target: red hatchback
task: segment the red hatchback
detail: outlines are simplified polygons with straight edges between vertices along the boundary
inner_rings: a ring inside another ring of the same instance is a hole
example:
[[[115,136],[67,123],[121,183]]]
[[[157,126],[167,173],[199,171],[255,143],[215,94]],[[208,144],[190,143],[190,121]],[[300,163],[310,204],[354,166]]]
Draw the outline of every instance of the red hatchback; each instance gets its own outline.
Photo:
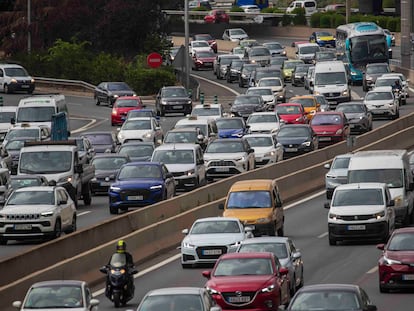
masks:
[[[211,10],[208,15],[207,14],[204,18],[205,23],[229,23],[230,18],[228,14],[224,11],[222,10]]]
[[[308,120],[307,115],[302,104],[298,103],[283,103],[275,106],[275,112],[280,116],[278,117],[286,123],[284,124],[307,124]]]
[[[144,108],[144,104],[143,106],[140,96],[124,96],[116,99],[115,104],[114,102],[111,114],[111,122],[112,126],[117,125],[122,125],[124,122],[126,118],[128,111],[133,110],[140,109]]]
[[[193,56],[192,59],[192,69],[194,70],[198,70],[202,68],[205,68],[213,70],[213,64],[216,57],[214,53],[209,51],[196,51]]]
[[[393,289],[414,289],[414,227],[406,227],[397,229],[394,231],[386,244],[378,244],[377,248],[384,251],[378,262],[379,284],[380,292],[387,292]]]
[[[203,271],[202,275],[208,279],[205,285],[216,302],[223,310],[246,309],[260,311],[277,310],[280,305],[287,305],[290,300],[289,290],[288,269],[282,267],[278,259],[273,253],[265,252],[247,252],[245,253],[230,253],[220,256],[215,265],[212,271]]]
[[[310,122],[312,128],[318,137],[319,147],[333,144],[347,139],[350,134],[350,130],[349,123],[344,113],[337,111],[327,111],[325,112],[316,112]]]

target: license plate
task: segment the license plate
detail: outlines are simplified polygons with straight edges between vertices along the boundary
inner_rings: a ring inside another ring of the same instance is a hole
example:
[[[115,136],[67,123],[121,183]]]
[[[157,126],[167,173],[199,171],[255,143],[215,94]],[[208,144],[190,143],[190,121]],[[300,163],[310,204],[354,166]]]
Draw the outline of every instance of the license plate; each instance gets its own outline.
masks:
[[[22,88],[29,88],[31,86],[27,85],[21,85]]]
[[[319,137],[319,141],[331,141],[331,137]]]
[[[299,150],[296,148],[285,148],[285,151],[288,152],[296,152]]]
[[[213,64],[210,62],[204,63],[206,66],[211,66]]]
[[[229,297],[228,300],[230,303],[235,303],[250,302],[250,296],[239,296],[241,297],[236,296],[234,297]]]
[[[32,225],[30,224],[15,224],[14,227],[15,230],[30,230],[32,229]]]
[[[350,128],[355,128],[357,126],[354,124],[350,124]]]
[[[365,230],[366,228],[366,226],[364,225],[348,225],[347,228],[349,231],[356,230]]]
[[[222,250],[220,249],[212,249],[210,250],[203,250],[203,255],[220,255],[222,254]]]
[[[110,182],[100,182],[100,186],[106,187],[104,186],[110,186]]]
[[[402,276],[402,279],[407,281],[411,281],[414,280],[414,274],[406,274]]]
[[[227,167],[218,167],[214,169],[218,172],[228,172],[229,170],[229,168]]]
[[[141,195],[137,196],[129,196],[128,195],[127,200],[139,201],[137,200],[143,200],[143,196]]]
[[[184,107],[181,105],[176,105],[172,107],[174,108],[172,109],[181,109]]]

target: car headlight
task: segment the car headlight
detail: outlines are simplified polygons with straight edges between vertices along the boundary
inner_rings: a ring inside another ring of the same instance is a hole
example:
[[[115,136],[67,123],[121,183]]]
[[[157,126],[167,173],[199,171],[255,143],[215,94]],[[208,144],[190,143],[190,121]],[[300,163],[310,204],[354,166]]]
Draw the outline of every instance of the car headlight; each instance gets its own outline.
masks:
[[[265,218],[259,218],[257,221],[257,223],[268,223],[272,221],[272,219],[267,217]]]
[[[368,76],[367,75],[365,79],[368,81],[372,81],[372,77]]]
[[[228,246],[231,248],[235,248],[238,247],[241,243],[241,241],[238,241]]]
[[[182,245],[183,248],[189,248],[194,249],[195,247],[196,246],[188,242],[183,242]]]
[[[120,96],[116,94],[113,95],[114,98],[118,98]]]
[[[187,171],[186,170],[185,175],[190,176],[194,174],[195,173],[195,169],[192,169]]]
[[[10,83],[17,83],[17,80],[13,78],[10,80]]]
[[[240,133],[235,133],[231,136],[239,137],[239,138],[243,136],[243,133],[239,132]]]
[[[218,294],[220,294],[220,292],[212,288],[207,286],[206,289],[211,295]]]
[[[310,141],[305,141],[307,142],[304,142],[300,145],[308,147],[312,144],[311,143]]]
[[[121,188],[112,186],[110,186],[110,191],[113,192],[120,192],[121,190]]]
[[[384,217],[385,217],[385,211],[380,211],[382,212],[379,212],[375,214],[374,213],[374,217],[378,220]]]
[[[167,105],[167,101],[165,100],[161,100],[161,104],[163,105]]]
[[[143,137],[144,138],[151,138],[152,134],[152,132],[148,132],[144,134]]]
[[[303,117],[299,117],[294,120],[298,122],[303,121]]]
[[[402,205],[403,201],[403,197],[402,196],[398,196],[394,198],[395,207],[396,206],[398,206]]]
[[[286,55],[286,51],[283,51],[282,50],[281,55]]]
[[[241,156],[243,157],[236,158],[235,161],[239,161],[243,162],[247,159],[246,158],[245,156]]]
[[[276,155],[275,154],[275,151],[270,151],[272,152],[268,152],[264,154],[265,157],[272,156]]]
[[[339,220],[343,218],[339,215],[333,213],[329,213],[328,218],[329,216],[329,219],[335,220]]]
[[[401,261],[396,260],[388,258],[384,256],[383,259],[384,259],[384,263],[388,265],[399,264],[401,264]]]
[[[342,134],[343,130],[344,129],[339,129],[334,133],[337,135],[338,135]]]
[[[348,94],[348,90],[344,90],[342,93],[343,96],[347,96]]]
[[[314,94],[316,95],[320,95],[322,94],[318,91],[315,91]]]
[[[270,285],[262,289],[261,290],[262,293],[266,293],[271,292],[274,290],[275,286],[273,284],[271,285]]]
[[[192,105],[192,101],[190,100],[188,100],[187,103],[188,104],[190,105],[191,103]]]
[[[49,217],[53,216],[54,212],[55,211],[45,211],[47,212],[42,212],[41,215],[43,217]]]
[[[351,71],[351,75],[358,75],[358,73],[354,71]]]
[[[57,181],[58,184],[63,183],[70,182],[68,183],[72,182],[73,178],[73,177],[71,174],[70,176],[66,176],[61,178]]]
[[[155,186],[150,186],[150,190],[155,190],[162,189],[163,185],[153,185]]]
[[[124,139],[124,136],[121,132],[120,134],[119,132],[118,137],[120,140]]]
[[[96,182],[97,180],[96,176],[95,178],[94,176],[91,180],[92,182]]]

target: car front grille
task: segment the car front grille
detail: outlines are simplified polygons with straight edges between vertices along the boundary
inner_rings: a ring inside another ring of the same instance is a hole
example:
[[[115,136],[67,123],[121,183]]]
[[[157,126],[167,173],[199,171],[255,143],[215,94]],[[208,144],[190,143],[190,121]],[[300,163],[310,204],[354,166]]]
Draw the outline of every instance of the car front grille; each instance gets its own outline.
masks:
[[[227,247],[225,246],[205,246],[201,247],[197,247],[196,251],[199,258],[202,259],[217,259],[223,254],[227,253]],[[210,254],[205,254],[205,252],[209,252],[210,251],[217,251],[217,252]]]
[[[235,306],[239,306],[248,304],[255,300],[256,292],[245,292],[237,291],[235,292],[222,292],[222,295],[227,304]]]
[[[6,215],[6,219],[9,220],[29,220],[40,219],[40,214],[12,214],[10,215]]]
[[[322,94],[327,98],[332,97],[339,97],[341,93],[337,92],[333,93],[326,93]]]
[[[341,216],[341,219],[345,221],[356,221],[367,220],[376,218],[376,216],[372,214],[370,215],[357,215],[345,216]]]
[[[120,193],[121,200],[127,200],[128,198],[128,196],[143,196],[143,200],[144,200],[148,199],[150,195],[150,191],[146,189],[136,189],[132,190],[122,190]]]

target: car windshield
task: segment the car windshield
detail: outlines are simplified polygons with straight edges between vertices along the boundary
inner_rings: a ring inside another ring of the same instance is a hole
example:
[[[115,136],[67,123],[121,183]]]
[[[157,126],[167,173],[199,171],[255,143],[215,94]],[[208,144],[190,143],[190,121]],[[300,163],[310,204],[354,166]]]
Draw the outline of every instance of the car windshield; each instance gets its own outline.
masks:
[[[208,145],[206,149],[206,153],[236,153],[245,152],[242,142],[234,141],[214,141]]]
[[[401,80],[398,78],[390,78],[386,79],[377,79],[375,83],[375,87],[386,86],[392,86],[394,85],[396,80]]]
[[[315,114],[311,121],[311,124],[314,125],[341,125],[343,120],[342,119],[340,115],[330,114]]]
[[[186,127],[199,128],[201,132],[205,135],[208,133],[208,128],[207,124],[197,123],[185,124],[185,123],[183,124],[176,124],[174,128],[184,128]]]
[[[387,249],[391,251],[414,251],[414,234],[412,233],[397,233],[399,234],[394,234],[389,242],[388,247]]]
[[[280,79],[262,79],[258,81],[258,86],[282,86],[282,83]]]
[[[403,187],[404,181],[404,171],[401,169],[368,169],[364,170],[353,170],[349,172],[349,182],[355,183],[372,182],[378,182],[385,183],[391,188],[399,188]]]
[[[247,124],[256,123],[277,123],[278,121],[276,114],[272,114],[260,115],[261,114],[256,115],[252,114],[253,115],[250,115],[247,121]]]
[[[142,164],[144,165],[126,165],[121,168],[118,174],[117,179],[120,180],[131,179],[152,178],[161,178],[161,173],[160,168],[156,165],[148,165]]]
[[[37,178],[14,178],[12,179],[11,180],[11,187],[12,189],[16,189],[25,187],[36,186],[40,186],[41,184],[40,180]]]
[[[151,157],[154,149],[155,148],[151,145],[124,145],[126,144],[122,145],[119,151],[120,156],[121,155],[127,155],[130,157]]]
[[[299,311],[318,310],[322,311],[335,310],[341,311],[344,310],[361,310],[358,297],[355,293],[348,291],[337,291],[328,289],[323,291],[309,291],[303,292],[297,295],[290,306],[290,310]]]
[[[197,132],[193,131],[189,132],[168,132],[164,140],[164,143],[195,143],[197,140]]]
[[[242,120],[237,118],[228,118],[226,119],[218,119],[216,122],[218,129],[239,129],[244,128],[244,124]]]
[[[376,65],[374,66],[367,66],[366,69],[366,74],[375,74],[386,73],[390,72],[388,66],[382,65]]]
[[[92,159],[92,163],[95,167],[96,170],[116,170],[120,168],[123,164],[127,163],[127,159],[123,157],[100,157]]]
[[[120,108],[127,107],[135,107],[139,106],[140,103],[138,99],[118,99],[116,102],[116,107]]]
[[[216,55],[212,52],[204,51],[199,51],[201,52],[197,52],[197,54],[196,54],[198,58],[214,58],[215,56]]]
[[[297,64],[301,62],[299,62],[285,61],[283,65],[283,68],[286,69],[294,69]]]
[[[288,257],[287,247],[285,243],[265,242],[261,242],[263,243],[250,243],[242,244],[238,250],[238,252],[270,252],[276,255],[278,259],[283,259]]]
[[[70,171],[72,164],[72,151],[45,151],[41,152],[39,151],[37,152],[21,152],[20,156],[19,169],[20,173],[25,174],[48,174],[66,172]]]
[[[260,96],[257,96],[250,94],[247,96],[238,96],[234,101],[233,107],[234,106],[253,105],[259,105],[260,103]]]
[[[151,124],[151,120],[127,120],[123,125],[121,128],[121,132],[123,130],[150,130],[152,129]]]
[[[90,141],[92,145],[105,145],[112,144],[112,138],[110,134],[85,134],[85,138],[86,136]]]
[[[31,288],[24,303],[23,308],[25,309],[53,310],[62,309],[68,309],[72,308],[78,310],[84,306],[84,300],[82,294],[83,291],[80,285],[75,285],[57,284],[55,285],[47,285]]]
[[[350,157],[337,157],[339,158],[335,158],[332,165],[332,169],[347,169],[349,165]]]
[[[129,111],[128,114],[128,118],[143,117],[154,117],[155,115],[153,111],[143,110],[135,110],[133,111]]]
[[[285,58],[279,57],[272,57],[270,61],[270,65],[281,66],[282,66],[285,60]]]
[[[40,132],[39,128],[32,128],[30,129],[12,129],[8,131],[5,137],[6,140],[10,140],[16,138],[23,138],[21,137],[28,138],[32,138],[39,139],[40,137]]]
[[[209,43],[206,41],[193,41],[192,43],[191,41],[191,46],[194,47],[209,47]]]
[[[244,54],[245,50],[243,47],[237,47],[233,48],[233,54]]]
[[[318,37],[327,37],[332,36],[332,34],[328,32],[317,32],[316,35]]]
[[[249,56],[269,56],[270,54],[269,49],[267,48],[252,48],[249,52]]]
[[[246,94],[251,95],[273,95],[273,93],[271,89],[263,88],[265,89],[248,89],[246,93]]]
[[[294,126],[290,127],[283,126],[285,127],[281,127],[277,135],[279,137],[308,137],[310,136],[310,132],[308,128],[302,127],[303,126],[298,127]]]
[[[201,221],[194,223],[194,224],[191,229],[190,234],[210,234],[231,233],[242,233],[240,226],[239,227],[238,222],[229,220],[230,221],[226,221],[222,220],[224,221]]]
[[[268,147],[273,146],[273,141],[271,137],[256,137],[252,136],[254,137],[246,137],[246,139],[251,147]]]
[[[119,83],[108,83],[108,90],[113,91],[122,91],[126,90],[130,91],[132,89],[125,83],[121,82]]]
[[[152,161],[155,162],[161,162],[165,164],[194,164],[194,151],[192,150],[179,150],[173,149],[171,150],[155,150],[153,156]]]
[[[332,200],[332,206],[351,206],[372,205],[383,205],[384,203],[383,197],[381,189],[343,189],[335,191],[334,196]]]
[[[321,73],[316,73],[315,76],[314,81],[315,79],[315,85],[322,85],[343,84],[347,84],[347,80],[346,73],[344,72],[325,72]]]
[[[267,77],[271,77],[280,76],[280,71],[278,70],[256,70],[255,80],[260,80],[262,78]]]
[[[15,118],[16,114],[15,112],[0,112],[0,123],[10,123],[12,118]]]
[[[53,190],[49,190],[47,191],[16,191],[12,193],[6,204],[7,206],[12,205],[55,205],[55,196]]]
[[[305,47],[300,47],[299,49],[299,53],[302,54],[314,54],[314,53],[319,51],[320,50],[319,46],[303,46]]]
[[[246,34],[244,30],[240,29],[231,29],[230,32],[231,35],[244,35]]]
[[[145,311],[150,311],[173,310],[205,310],[200,296],[195,294],[177,294],[173,294],[157,295],[151,295],[145,297],[141,304],[140,310]]]
[[[203,35],[195,35],[194,38],[196,40],[204,40],[206,41],[211,40],[213,39],[211,35],[207,34]]]
[[[271,193],[268,191],[239,191],[235,192],[230,192],[228,199],[227,206],[228,209],[236,209],[257,208],[268,208],[272,206],[271,199]]]
[[[379,92],[373,91],[366,94],[365,100],[391,100],[393,99],[393,95],[392,92]]]
[[[185,89],[183,88],[164,88],[162,92],[162,97],[188,97],[188,95]]]
[[[7,76],[14,77],[25,77],[29,76],[28,72],[23,68],[16,67],[14,68],[5,68],[4,70]]]
[[[278,43],[266,43],[264,44],[268,49],[275,50],[279,50],[283,49],[282,45]]]
[[[315,58],[318,60],[335,60],[336,58],[336,57],[335,53],[331,52],[319,52],[315,54]]]
[[[221,58],[220,59],[220,65],[223,65],[221,66],[226,65],[227,67],[227,65],[231,64],[232,61],[236,59],[235,58],[229,57],[223,57]],[[238,56],[233,56],[236,57]]]
[[[336,111],[340,111],[346,113],[364,113],[365,111],[363,104],[346,104],[344,105],[338,105],[336,109]]]
[[[273,274],[273,267],[270,259],[266,258],[232,258],[218,261],[213,274],[216,277],[221,276],[232,276],[255,275],[268,275]]]
[[[215,116],[220,115],[220,109],[218,108],[206,108],[202,107],[204,108],[194,108],[192,111],[191,115],[196,116]]]
[[[55,107],[51,106],[47,107],[42,107],[36,106],[38,107],[21,107],[18,109],[16,122],[20,123],[23,122],[50,122],[52,119],[52,115],[56,114]]]
[[[297,65],[295,68],[295,73],[307,73],[307,72],[309,68],[309,66],[303,65]]]
[[[275,110],[276,108],[276,112],[280,115],[291,114],[300,114],[301,112],[300,107],[295,105],[287,106],[289,105],[276,105]]]
[[[24,145],[27,140],[25,139],[21,139],[23,140],[14,140],[8,141],[6,145],[5,146],[6,150],[10,151],[11,150],[20,150]]]
[[[316,105],[315,100],[312,98],[291,98],[290,101],[296,103],[302,104],[303,107],[315,107]]]

